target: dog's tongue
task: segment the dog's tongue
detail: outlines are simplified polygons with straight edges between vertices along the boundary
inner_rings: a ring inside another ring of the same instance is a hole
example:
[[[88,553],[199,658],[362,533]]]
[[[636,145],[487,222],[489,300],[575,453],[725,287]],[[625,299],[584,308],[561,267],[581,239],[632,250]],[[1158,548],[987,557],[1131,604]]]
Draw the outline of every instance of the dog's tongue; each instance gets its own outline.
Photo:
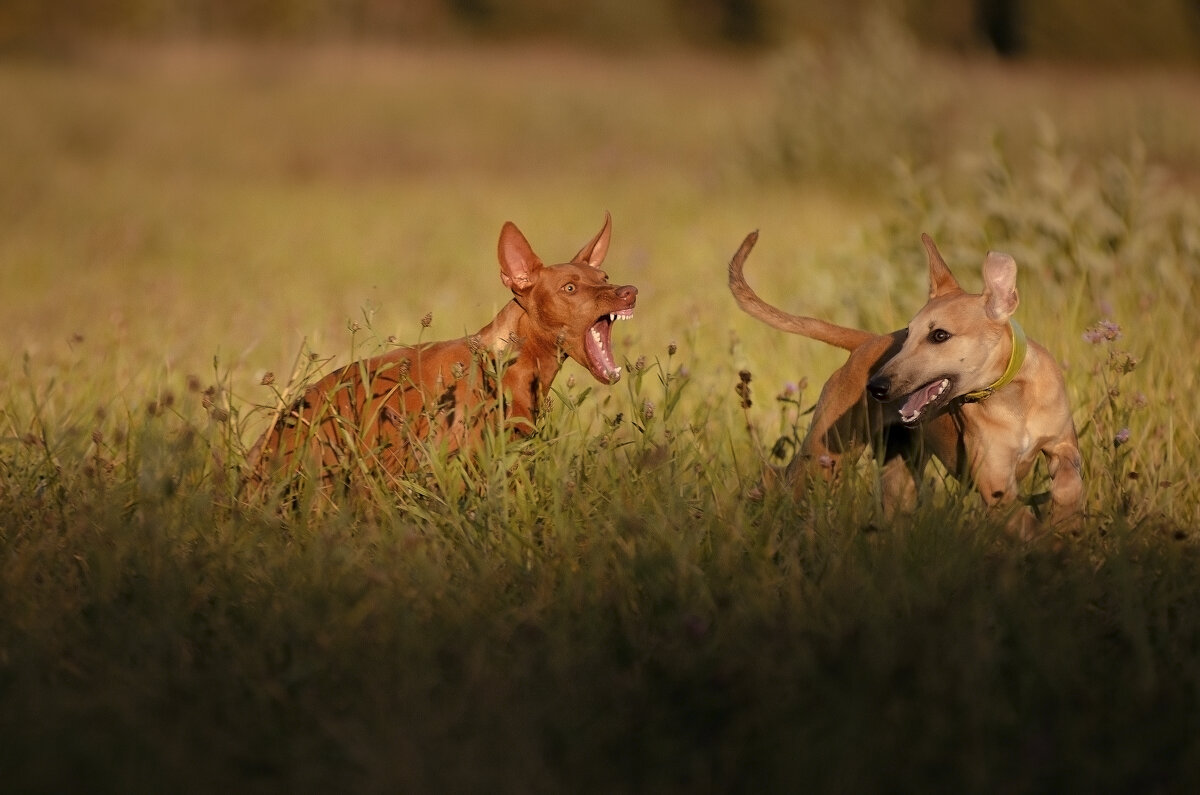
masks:
[[[918,419],[926,406],[942,394],[948,383],[945,378],[931,383],[911,394],[908,399],[899,410],[901,420],[905,422],[912,422]]]
[[[587,354],[589,369],[595,377],[603,383],[610,384],[615,383],[621,377],[621,368],[616,366],[611,351],[611,333],[612,323],[606,316],[593,324],[585,336],[585,347]]]

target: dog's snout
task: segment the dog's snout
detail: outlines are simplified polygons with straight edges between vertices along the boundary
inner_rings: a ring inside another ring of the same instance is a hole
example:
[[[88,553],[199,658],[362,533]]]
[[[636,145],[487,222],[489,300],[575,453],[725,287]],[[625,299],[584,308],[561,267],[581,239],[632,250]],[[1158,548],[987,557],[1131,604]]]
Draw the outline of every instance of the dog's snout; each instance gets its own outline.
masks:
[[[638,291],[636,287],[632,285],[625,285],[618,288],[616,292],[617,296],[622,300],[631,302],[636,298]]]
[[[868,380],[867,389],[871,396],[877,400],[882,402],[887,400],[891,389],[890,379],[885,376],[877,375]]]

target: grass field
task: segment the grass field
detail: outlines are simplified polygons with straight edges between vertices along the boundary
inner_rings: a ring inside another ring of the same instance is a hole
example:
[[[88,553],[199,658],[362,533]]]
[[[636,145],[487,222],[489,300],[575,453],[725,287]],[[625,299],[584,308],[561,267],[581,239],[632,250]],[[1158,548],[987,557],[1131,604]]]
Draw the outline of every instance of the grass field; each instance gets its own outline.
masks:
[[[192,44],[84,49],[65,61],[0,61],[0,728],[0,782],[10,792],[356,792],[1191,791],[1200,781],[1200,494],[1189,470],[1200,455],[1196,409],[1200,256],[1200,77],[1187,73],[1104,71],[931,58],[883,28],[831,51],[800,50],[752,60],[681,52],[616,56],[541,47],[454,49],[247,48]],[[1088,519],[1082,532],[1018,543],[966,492],[931,469],[915,516],[884,522],[872,466],[798,499],[757,485],[777,439],[795,435],[839,353],[770,330],[739,314],[725,288],[725,263],[748,230],[762,232],[747,273],[762,295],[789,309],[881,331],[902,326],[927,291],[919,232],[930,231],[969,290],[988,247],[1017,257],[1023,326],[1062,359],[1084,449]],[[627,376],[606,388],[569,362],[537,438],[494,438],[478,456],[441,460],[394,491],[287,515],[234,499],[239,468],[298,358],[340,364],[399,340],[447,338],[479,329],[506,300],[494,252],[501,223],[514,220],[546,260],[564,260],[596,232],[607,209],[615,220],[607,272],[640,290],[637,313],[616,342]],[[750,407],[733,391],[743,369],[752,373]]]

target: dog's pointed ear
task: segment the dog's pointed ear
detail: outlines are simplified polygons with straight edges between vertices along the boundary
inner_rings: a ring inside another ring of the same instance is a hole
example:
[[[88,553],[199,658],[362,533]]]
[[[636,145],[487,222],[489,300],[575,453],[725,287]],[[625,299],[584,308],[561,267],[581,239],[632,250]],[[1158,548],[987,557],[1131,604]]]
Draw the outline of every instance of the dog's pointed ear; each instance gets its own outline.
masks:
[[[575,264],[584,264],[594,267],[600,267],[607,253],[611,232],[611,216],[606,210],[604,223],[599,233],[572,258],[571,262]]]
[[[543,267],[543,263],[533,251],[529,243],[513,222],[509,221],[504,224],[499,237],[498,252],[502,282],[515,293],[525,293],[532,285],[535,272]]]
[[[1017,266],[1015,261],[1010,255],[997,252],[989,252],[983,265],[984,296],[986,313],[990,319],[997,321],[1006,321],[1015,311],[1020,301],[1016,284]]]
[[[929,297],[934,298],[938,296],[962,290],[945,262],[931,237],[923,232],[921,239],[927,255],[929,269],[930,291]]]

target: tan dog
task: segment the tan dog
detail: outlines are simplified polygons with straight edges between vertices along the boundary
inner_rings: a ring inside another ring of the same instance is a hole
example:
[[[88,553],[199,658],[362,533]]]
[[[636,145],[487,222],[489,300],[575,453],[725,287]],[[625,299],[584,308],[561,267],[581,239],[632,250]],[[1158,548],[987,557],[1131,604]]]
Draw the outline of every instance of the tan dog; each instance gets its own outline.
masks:
[[[815,406],[811,426],[787,473],[796,488],[801,489],[814,464],[835,473],[842,455],[871,444],[883,461],[885,508],[911,507],[915,494],[914,474],[919,474],[932,453],[953,475],[969,477],[988,506],[1005,507],[1018,499],[1018,482],[1028,474],[1039,453],[1046,456],[1051,481],[1051,521],[1056,524],[1077,521],[1082,501],[1081,459],[1063,377],[1055,359],[1041,346],[1027,339],[1012,316],[1018,304],[1015,261],[1006,254],[989,253],[983,265],[983,294],[963,292],[928,235],[921,236],[929,260],[930,298],[906,328],[884,336],[787,313],[763,302],[744,280],[744,263],[758,237],[751,232],[729,264],[729,287],[742,310],[778,329],[799,334],[851,351],[847,362],[828,379]],[[1014,514],[1010,526],[1028,536],[1033,515],[1026,509]]]
[[[348,479],[356,470],[379,468],[395,476],[416,467],[415,442],[442,439],[451,451],[478,440],[486,423],[503,424],[518,432],[529,432],[559,370],[567,357],[578,361],[601,383],[614,384],[622,374],[612,355],[611,331],[614,321],[631,317],[638,292],[634,285],[612,286],[601,266],[610,244],[611,220],[607,213],[601,231],[566,264],[545,266],[517,227],[509,221],[501,230],[498,249],[502,282],[514,295],[493,320],[475,334],[457,339],[401,348],[347,366],[322,378],[276,419],[251,450],[252,482],[261,483],[266,476],[303,468],[319,474],[326,485]]]

